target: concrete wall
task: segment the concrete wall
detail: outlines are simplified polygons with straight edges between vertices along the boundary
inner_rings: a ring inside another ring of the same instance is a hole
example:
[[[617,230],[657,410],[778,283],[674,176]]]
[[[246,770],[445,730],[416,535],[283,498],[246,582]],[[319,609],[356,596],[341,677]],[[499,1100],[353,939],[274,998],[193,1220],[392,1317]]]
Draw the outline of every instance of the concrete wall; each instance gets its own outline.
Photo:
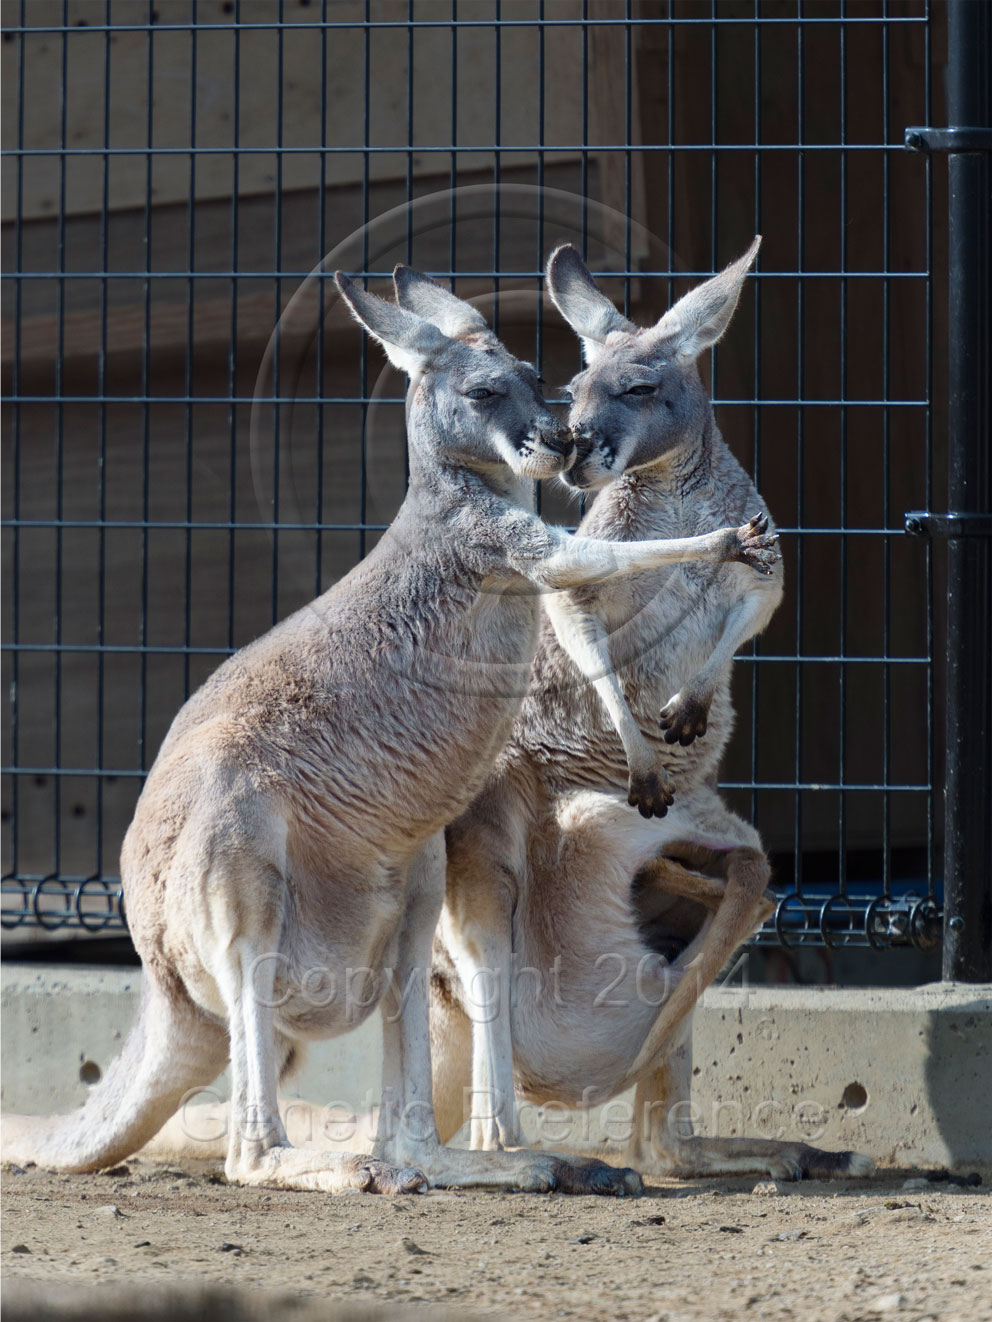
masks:
[[[885,1165],[970,1168],[992,1164],[992,987],[935,984],[916,989],[730,988],[709,989],[695,1015],[693,1101],[700,1132],[809,1141],[827,1148],[855,1148]],[[72,970],[5,964],[2,968],[2,1105],[4,1112],[47,1114],[76,1107],[116,1053],[137,1008],[139,970]],[[365,1116],[379,1098],[381,1036],[377,1016],[353,1033],[311,1049],[305,1066],[283,1095],[312,1102],[316,1110],[296,1108],[297,1139],[318,1139],[330,1118],[352,1111]],[[632,1116],[629,1095],[588,1116],[529,1108],[525,1121],[532,1136],[572,1147],[622,1139]],[[202,1140],[222,1132],[216,1110],[189,1108],[184,1130]],[[213,1104],[227,1096],[225,1078],[202,1100]],[[216,1153],[217,1143],[200,1147]]]

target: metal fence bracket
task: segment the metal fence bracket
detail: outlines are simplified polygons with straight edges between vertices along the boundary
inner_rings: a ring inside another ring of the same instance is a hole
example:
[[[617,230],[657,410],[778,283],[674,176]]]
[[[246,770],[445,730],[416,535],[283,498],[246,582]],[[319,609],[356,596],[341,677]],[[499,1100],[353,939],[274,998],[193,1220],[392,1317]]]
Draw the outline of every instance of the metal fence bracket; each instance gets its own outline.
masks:
[[[967,537],[992,537],[992,514],[961,512],[934,513],[923,511],[910,511],[905,514],[905,531],[909,534],[925,538],[942,537],[952,538]]]
[[[987,152],[992,150],[992,127],[979,127],[950,126],[941,128],[910,127],[905,129],[904,144],[907,149],[919,152]]]

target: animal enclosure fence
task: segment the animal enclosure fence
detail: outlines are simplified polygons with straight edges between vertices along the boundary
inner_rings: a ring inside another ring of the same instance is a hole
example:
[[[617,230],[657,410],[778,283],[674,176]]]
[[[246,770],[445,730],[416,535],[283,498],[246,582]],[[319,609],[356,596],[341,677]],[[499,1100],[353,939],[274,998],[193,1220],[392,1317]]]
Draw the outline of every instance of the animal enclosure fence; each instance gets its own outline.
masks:
[[[4,7],[4,68],[5,684],[11,708],[3,763],[4,929],[120,929],[118,851],[143,778],[176,709],[222,658],[342,575],[372,545],[403,497],[401,384],[346,326],[326,277],[336,264],[379,288],[398,259],[432,272],[487,310],[514,351],[538,360],[551,392],[576,369],[575,343],[541,301],[543,259],[556,242],[574,240],[633,319],[646,320],[763,234],[763,248],[732,330],[712,361],[712,389],[723,436],[755,476],[782,530],[789,594],[771,627],[736,663],[737,731],[724,773],[724,792],[763,832],[783,899],[761,943],[934,946],[941,936],[943,618],[930,541],[905,536],[903,511],[929,511],[947,461],[943,436],[943,173],[902,145],[905,126],[932,124],[931,89],[945,53],[945,14],[918,0],[390,0],[21,0]],[[548,515],[572,523],[575,513],[545,492]]]

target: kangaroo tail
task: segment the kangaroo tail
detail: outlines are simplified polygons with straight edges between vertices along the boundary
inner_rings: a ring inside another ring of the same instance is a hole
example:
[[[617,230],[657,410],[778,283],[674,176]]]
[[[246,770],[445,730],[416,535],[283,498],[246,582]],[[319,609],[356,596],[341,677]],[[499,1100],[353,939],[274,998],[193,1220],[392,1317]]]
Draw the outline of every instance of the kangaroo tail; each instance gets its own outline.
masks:
[[[69,1115],[45,1117],[4,1116],[0,1142],[0,1159],[23,1165],[31,1161],[39,1166],[73,1172],[91,1171],[117,1163],[146,1143],[178,1108],[191,1088],[209,1085],[223,1069],[228,1059],[227,1030],[205,1017],[181,992],[166,992],[144,976],[140,1011],[120,1054],[112,1063],[81,1109]]]
[[[430,976],[430,1030],[435,1120],[442,1143],[448,1143],[468,1117],[465,1107],[465,1097],[472,1084],[472,1024],[457,998],[448,970],[435,967]],[[439,946],[436,937],[434,950],[437,957]]]

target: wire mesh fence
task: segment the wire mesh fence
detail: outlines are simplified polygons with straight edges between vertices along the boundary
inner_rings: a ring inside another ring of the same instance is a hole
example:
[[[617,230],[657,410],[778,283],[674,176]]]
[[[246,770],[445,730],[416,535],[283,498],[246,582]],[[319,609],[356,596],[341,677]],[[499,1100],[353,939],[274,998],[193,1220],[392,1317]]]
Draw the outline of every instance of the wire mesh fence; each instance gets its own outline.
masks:
[[[723,435],[760,486],[782,530],[789,593],[767,633],[737,660],[737,729],[722,784],[734,806],[755,821],[773,857],[780,909],[757,939],[775,944],[932,945],[940,938],[937,687],[932,552],[903,533],[903,511],[927,508],[943,456],[935,449],[935,255],[945,240],[934,213],[930,162],[903,151],[904,125],[931,123],[931,81],[943,34],[924,0],[714,0],[34,0],[4,7],[4,539],[8,578],[3,656],[10,717],[3,760],[4,928],[120,929],[118,850],[144,776],[176,709],[222,658],[339,578],[371,547],[403,498],[403,383],[349,329],[326,277],[338,265],[378,288],[398,260],[432,272],[485,307],[505,341],[556,385],[576,370],[574,339],[542,301],[542,261],[557,242],[574,240],[632,319],[645,322],[763,233],[762,252],[730,334],[713,357],[710,381]],[[544,492],[547,517],[572,523],[575,511]]]

